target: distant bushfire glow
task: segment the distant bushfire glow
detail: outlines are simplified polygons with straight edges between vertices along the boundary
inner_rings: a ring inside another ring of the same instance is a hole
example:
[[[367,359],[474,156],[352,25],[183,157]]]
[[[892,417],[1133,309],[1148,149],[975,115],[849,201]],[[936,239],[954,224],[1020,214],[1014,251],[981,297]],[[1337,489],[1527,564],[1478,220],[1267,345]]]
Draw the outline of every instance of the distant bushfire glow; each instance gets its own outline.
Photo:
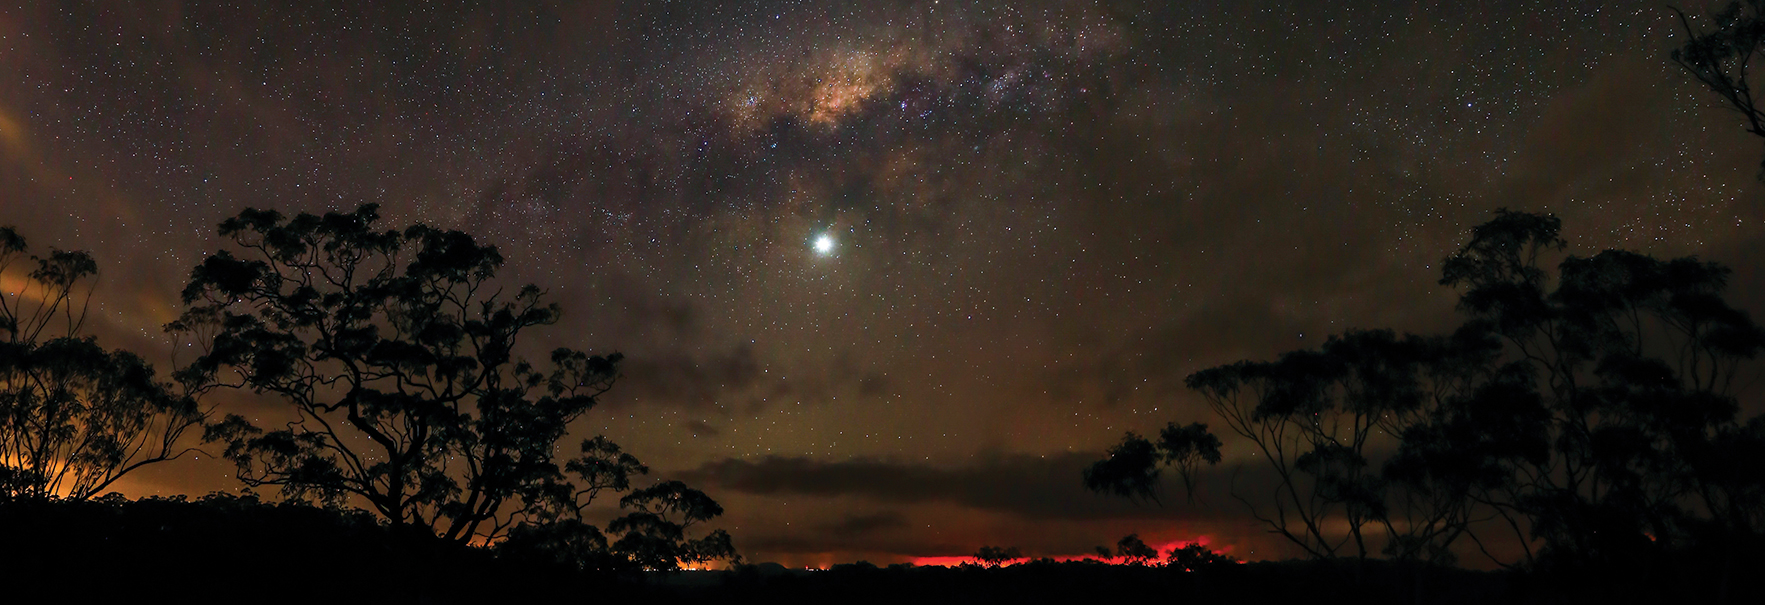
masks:
[[[1210,536],[1203,535],[1192,539],[1169,541],[1157,544],[1148,544],[1158,551],[1159,555],[1155,562],[1161,562],[1173,550],[1192,545],[1207,547],[1221,554],[1230,555],[1230,547],[1215,548],[1208,545],[1213,541]],[[916,557],[910,561],[914,566],[931,566],[954,567],[964,565],[988,565],[973,556],[936,556]],[[1105,560],[1096,553],[1074,555],[1028,556],[1001,563],[1007,566],[1044,558],[1062,562],[1090,559],[1111,562],[1123,562],[1122,557],[1111,557]]]

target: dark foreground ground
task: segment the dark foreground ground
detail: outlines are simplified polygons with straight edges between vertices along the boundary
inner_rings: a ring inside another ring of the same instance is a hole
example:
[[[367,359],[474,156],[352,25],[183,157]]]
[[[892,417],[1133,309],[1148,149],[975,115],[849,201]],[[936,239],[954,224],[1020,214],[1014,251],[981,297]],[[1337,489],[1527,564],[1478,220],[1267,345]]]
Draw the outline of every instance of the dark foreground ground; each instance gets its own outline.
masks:
[[[0,602],[351,603],[702,603],[713,604],[766,603],[1098,603],[1344,603],[1367,604],[1549,603],[1765,603],[1758,557],[1727,574],[1733,580],[1724,588],[1714,562],[1682,561],[1666,565],[1618,565],[1622,569],[1564,570],[1549,574],[1521,574],[1398,566],[1381,562],[1260,562],[1188,571],[1159,567],[1042,561],[999,568],[842,565],[826,571],[787,570],[775,565],[751,565],[725,572],[582,572],[538,561],[501,559],[486,550],[434,544],[419,537],[393,535],[368,517],[301,506],[272,505],[245,498],[213,497],[194,502],[172,499],[72,503],[32,501],[0,502]]]

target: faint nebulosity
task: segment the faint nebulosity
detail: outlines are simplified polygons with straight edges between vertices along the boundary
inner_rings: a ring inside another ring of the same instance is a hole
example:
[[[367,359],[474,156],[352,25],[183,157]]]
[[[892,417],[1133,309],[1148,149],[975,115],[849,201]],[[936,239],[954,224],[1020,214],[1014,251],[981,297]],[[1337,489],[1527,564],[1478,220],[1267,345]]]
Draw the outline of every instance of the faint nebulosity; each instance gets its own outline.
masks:
[[[542,285],[566,314],[531,350],[563,345],[627,355],[624,378],[582,431],[609,435],[666,476],[687,477],[726,505],[725,526],[749,560],[807,564],[959,555],[1006,542],[1032,554],[1079,555],[1130,532],[1160,544],[1202,536],[1239,557],[1279,557],[1281,546],[1233,509],[1223,470],[1196,504],[1135,505],[1083,492],[1078,471],[1126,430],[1207,417],[1179,378],[1197,369],[1307,346],[1350,327],[1438,330],[1452,325],[1453,292],[1438,285],[1438,262],[1498,207],[1557,213],[1576,249],[1623,247],[1665,256],[1695,255],[1734,266],[1732,301],[1740,308],[1765,309],[1757,150],[1727,111],[1665,58],[1682,40],[1671,12],[1652,2],[1383,3],[906,0],[874,2],[463,2],[392,3],[44,2],[0,12],[0,217],[41,247],[91,249],[103,272],[93,308],[101,338],[170,367],[179,353],[161,331],[193,264],[218,246],[215,224],[246,206],[317,212],[377,201],[393,225],[419,221],[468,231],[502,247],[514,281]],[[130,495],[234,489],[228,466],[205,459],[152,468],[125,486]],[[241,395],[227,407],[248,412],[258,403]]]

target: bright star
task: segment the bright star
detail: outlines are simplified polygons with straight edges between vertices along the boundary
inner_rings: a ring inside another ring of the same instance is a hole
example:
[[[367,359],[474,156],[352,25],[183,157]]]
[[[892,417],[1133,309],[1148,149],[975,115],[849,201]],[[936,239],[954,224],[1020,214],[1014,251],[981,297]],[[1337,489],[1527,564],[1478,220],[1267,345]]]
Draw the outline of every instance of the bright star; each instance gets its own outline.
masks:
[[[815,240],[813,245],[817,253],[824,255],[831,253],[834,247],[835,243],[832,237],[828,235],[822,235]]]

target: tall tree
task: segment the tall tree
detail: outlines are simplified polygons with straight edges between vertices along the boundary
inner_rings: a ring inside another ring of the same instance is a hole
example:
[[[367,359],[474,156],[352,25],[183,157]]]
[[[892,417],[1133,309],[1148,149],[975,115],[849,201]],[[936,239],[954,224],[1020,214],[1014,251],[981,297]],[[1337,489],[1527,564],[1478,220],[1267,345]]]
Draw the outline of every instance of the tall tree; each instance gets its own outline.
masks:
[[[195,336],[205,353],[179,373],[191,383],[248,389],[280,400],[291,419],[268,431],[236,414],[211,427],[208,437],[227,443],[226,456],[237,464],[239,478],[250,486],[279,486],[288,497],[358,498],[395,526],[420,529],[449,540],[499,539],[519,524],[550,524],[572,517],[601,490],[629,490],[631,477],[648,470],[602,437],[583,443],[583,457],[560,466],[555,447],[574,421],[592,409],[617,379],[620,354],[594,355],[563,348],[552,351],[544,370],[518,356],[518,343],[530,329],[556,323],[561,310],[531,284],[508,294],[494,279],[505,261],[494,247],[482,245],[466,234],[417,224],[400,231],[375,229],[377,206],[365,205],[352,212],[286,217],[274,211],[248,209],[221,224],[221,233],[247,255],[218,251],[195,268],[183,297],[189,309],[167,329]],[[700,522],[722,512],[699,501],[688,517]],[[577,544],[595,543],[583,530]]]
[[[54,250],[44,257],[29,254],[26,240],[11,227],[0,227],[0,324],[0,496],[88,498],[112,486],[121,477],[141,467],[178,458],[193,449],[180,447],[184,434],[207,417],[194,400],[158,379],[152,366],[131,352],[105,349],[82,330],[98,266],[87,252]]]
[[[1452,563],[1452,544],[1465,537],[1503,565],[1637,561],[1695,548],[1716,548],[1732,561],[1741,546],[1765,534],[1765,473],[1749,462],[1765,451],[1765,415],[1742,420],[1735,389],[1747,363],[1765,348],[1765,332],[1722,298],[1730,272],[1720,265],[1689,258],[1666,260],[1614,249],[1586,258],[1566,254],[1555,216],[1500,210],[1442,265],[1442,284],[1460,288],[1459,310],[1468,320],[1450,336],[1397,336],[1387,331],[1355,331],[1330,338],[1321,349],[1289,352],[1270,362],[1243,361],[1197,372],[1186,378],[1234,433],[1253,446],[1273,476],[1271,497],[1245,502],[1260,521],[1313,556],[1368,555],[1372,539],[1382,536],[1386,556]],[[1132,434],[1086,475],[1087,485],[1128,496],[1149,495],[1156,489],[1157,448]],[[1484,544],[1496,532],[1506,532],[1523,548],[1519,558],[1497,558]]]
[[[1381,441],[1390,441],[1413,423],[1429,397],[1417,374],[1427,345],[1415,337],[1399,338],[1389,331],[1358,331],[1330,338],[1321,349],[1289,352],[1274,362],[1240,362],[1197,372],[1186,378],[1186,386],[1201,393],[1233,432],[1252,443],[1275,478],[1273,497],[1250,508],[1257,519],[1313,556],[1330,557],[1349,546],[1358,558],[1376,552],[1364,529],[1387,520],[1386,486],[1374,458]],[[1346,521],[1348,532],[1338,537],[1329,526],[1336,520]]]
[[[1504,344],[1488,381],[1439,426],[1444,432],[1485,435],[1460,446],[1476,448],[1488,465],[1475,471],[1496,473],[1499,489],[1482,491],[1484,502],[1500,513],[1524,516],[1524,538],[1539,538],[1545,555],[1574,560],[1607,560],[1680,547],[1695,528],[1715,523],[1729,532],[1757,535],[1761,515],[1741,511],[1758,503],[1758,480],[1731,472],[1729,456],[1758,442],[1761,417],[1742,423],[1733,388],[1744,363],[1765,348],[1765,334],[1746,314],[1723,301],[1729,269],[1688,257],[1664,261],[1631,252],[1610,249],[1590,258],[1563,257],[1554,280],[1544,266],[1546,251],[1563,249],[1556,217],[1503,211],[1474,230],[1472,240],[1444,263],[1441,283],[1461,288],[1460,309]]]

